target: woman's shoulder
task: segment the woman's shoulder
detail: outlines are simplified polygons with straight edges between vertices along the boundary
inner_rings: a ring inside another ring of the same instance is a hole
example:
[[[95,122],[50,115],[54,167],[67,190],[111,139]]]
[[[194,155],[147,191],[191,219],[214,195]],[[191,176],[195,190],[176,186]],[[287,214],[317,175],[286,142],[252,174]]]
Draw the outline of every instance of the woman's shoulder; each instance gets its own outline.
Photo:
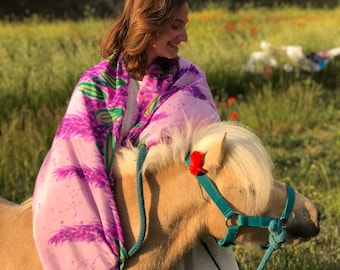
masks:
[[[181,56],[178,56],[178,62],[180,67],[182,66],[186,66],[195,65],[193,62]]]
[[[97,75],[101,73],[106,70],[111,69],[112,69],[112,61],[109,59],[104,59],[102,60],[96,64],[92,66],[86,70],[84,71],[83,76],[86,75]]]

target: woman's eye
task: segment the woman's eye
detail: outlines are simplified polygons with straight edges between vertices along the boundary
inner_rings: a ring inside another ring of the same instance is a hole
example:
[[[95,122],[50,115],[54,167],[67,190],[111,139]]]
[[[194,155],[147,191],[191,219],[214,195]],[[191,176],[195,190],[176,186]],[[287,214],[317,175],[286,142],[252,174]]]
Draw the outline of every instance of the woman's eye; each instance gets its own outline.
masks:
[[[182,27],[179,25],[172,25],[172,27],[174,30],[178,30]]]

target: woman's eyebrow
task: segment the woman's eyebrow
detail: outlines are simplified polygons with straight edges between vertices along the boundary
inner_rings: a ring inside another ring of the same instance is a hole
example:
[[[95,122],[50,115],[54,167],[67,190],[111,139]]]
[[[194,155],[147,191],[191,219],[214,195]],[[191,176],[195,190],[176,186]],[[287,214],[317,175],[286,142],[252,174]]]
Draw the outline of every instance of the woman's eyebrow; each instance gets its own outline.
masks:
[[[180,19],[181,18],[177,18],[173,21],[176,22],[178,22],[184,24],[186,24],[189,20],[188,19],[184,20]]]

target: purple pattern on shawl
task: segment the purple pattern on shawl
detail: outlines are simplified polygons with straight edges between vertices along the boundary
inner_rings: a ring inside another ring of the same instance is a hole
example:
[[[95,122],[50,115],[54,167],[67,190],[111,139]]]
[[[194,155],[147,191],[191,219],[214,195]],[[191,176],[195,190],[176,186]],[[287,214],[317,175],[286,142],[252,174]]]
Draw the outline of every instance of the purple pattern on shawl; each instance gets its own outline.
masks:
[[[101,223],[97,223],[95,224],[79,225],[75,225],[71,227],[65,227],[52,237],[50,238],[49,243],[50,244],[54,244],[56,245],[61,244],[68,241],[71,242],[83,241],[87,242],[91,242],[95,241],[98,242],[103,242],[104,236],[104,232]]]
[[[75,166],[67,166],[59,168],[55,171],[56,178],[56,181],[70,180],[73,176],[80,180],[85,181],[90,185],[97,188],[102,188],[106,193],[111,194],[111,189],[107,190],[105,190],[107,187],[107,178],[106,174],[104,174],[101,168],[90,168],[86,166],[77,167]]]
[[[195,85],[191,87],[188,87],[188,90],[193,96],[202,100],[207,100],[207,97],[202,93],[197,85]]]
[[[67,114],[62,121],[62,122],[56,133],[55,137],[61,137],[64,139],[69,139],[73,137],[78,136],[82,137],[84,140],[89,141],[94,139],[93,136],[93,130],[90,123],[89,119],[84,116],[76,115],[71,115],[67,116]]]

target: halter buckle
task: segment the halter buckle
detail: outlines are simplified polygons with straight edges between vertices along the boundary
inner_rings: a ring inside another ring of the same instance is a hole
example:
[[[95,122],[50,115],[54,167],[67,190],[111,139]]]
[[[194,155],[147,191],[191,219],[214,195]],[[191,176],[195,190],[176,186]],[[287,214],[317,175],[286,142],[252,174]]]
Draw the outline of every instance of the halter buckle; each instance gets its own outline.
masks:
[[[238,226],[238,221],[239,217],[241,214],[237,212],[234,212],[233,215],[232,215],[229,217],[225,218],[225,223],[227,228],[231,227],[232,226]],[[228,224],[228,221],[230,221],[230,224]]]

